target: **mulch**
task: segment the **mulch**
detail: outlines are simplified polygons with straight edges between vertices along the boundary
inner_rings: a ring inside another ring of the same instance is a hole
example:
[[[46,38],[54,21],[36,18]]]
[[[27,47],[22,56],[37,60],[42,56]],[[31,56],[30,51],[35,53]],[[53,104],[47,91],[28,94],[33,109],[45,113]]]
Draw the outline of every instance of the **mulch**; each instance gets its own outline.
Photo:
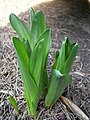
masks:
[[[90,118],[90,4],[85,0],[55,0],[50,2],[41,4],[37,6],[34,6],[35,11],[39,10],[39,9],[43,11],[45,15],[47,26],[52,29],[52,47],[49,55],[48,62],[48,70],[50,75],[50,69],[53,63],[53,58],[56,50],[59,50],[62,42],[65,36],[66,36],[73,42],[78,42],[79,46],[78,54],[77,55],[72,68],[71,73],[73,77],[73,81],[71,85],[66,89],[63,95],[70,99],[84,111],[86,115]],[[20,75],[16,57],[14,48],[13,47],[11,38],[13,37],[11,36],[16,36],[16,34],[9,24],[5,27],[0,29],[0,120],[33,120],[33,118],[28,116],[27,113],[27,106],[25,100],[23,96],[24,95],[23,90],[23,83]],[[52,107],[48,109],[44,107],[44,103],[43,100],[40,100],[37,112],[37,120],[79,120],[79,118],[66,107],[61,100],[58,100],[56,104]],[[18,103],[20,111],[21,114],[17,116],[14,109],[13,109],[8,100],[9,93],[10,94],[12,94],[16,99]],[[29,28],[29,11],[28,9],[25,13],[20,13],[19,17]]]

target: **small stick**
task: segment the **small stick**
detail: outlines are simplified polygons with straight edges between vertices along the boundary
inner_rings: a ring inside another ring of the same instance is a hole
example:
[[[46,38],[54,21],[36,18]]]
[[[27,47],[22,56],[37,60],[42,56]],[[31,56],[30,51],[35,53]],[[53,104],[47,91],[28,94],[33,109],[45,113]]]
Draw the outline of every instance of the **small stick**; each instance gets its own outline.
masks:
[[[86,115],[80,108],[67,98],[63,96],[60,97],[63,102],[68,106],[71,111],[77,115],[80,119],[85,120],[89,120],[89,119]]]

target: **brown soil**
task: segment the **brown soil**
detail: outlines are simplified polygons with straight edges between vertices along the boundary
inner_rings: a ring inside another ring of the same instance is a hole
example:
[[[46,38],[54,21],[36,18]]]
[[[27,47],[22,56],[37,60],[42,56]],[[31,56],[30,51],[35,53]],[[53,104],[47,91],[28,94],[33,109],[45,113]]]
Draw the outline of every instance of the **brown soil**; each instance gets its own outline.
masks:
[[[57,49],[60,49],[61,43],[66,35],[71,41],[75,41],[78,42],[79,46],[78,54],[75,60],[71,73],[73,77],[73,81],[72,85],[68,87],[64,94],[66,97],[70,99],[84,111],[86,115],[90,118],[90,5],[87,1],[83,0],[54,0],[54,1],[46,3],[44,3],[34,7],[36,11],[40,9],[44,12],[47,24],[47,26],[51,28],[52,30],[52,48],[50,52],[48,64],[48,66],[50,69],[53,62],[53,58],[54,54]],[[12,29],[10,25],[5,26],[7,27],[1,28],[0,29],[0,120],[25,120],[32,120],[33,119],[29,117],[28,118],[26,109],[27,107],[25,101],[23,97],[23,85],[19,71],[16,58],[14,49],[11,41],[11,37],[15,35],[15,33]],[[43,104],[43,100],[41,100],[39,104],[38,111],[38,120],[79,120],[79,118],[67,108],[65,106],[60,100],[51,108],[49,109],[45,108]],[[21,113],[22,114],[17,117],[15,116],[15,112],[11,106],[8,100],[8,93],[9,93],[13,94],[16,98],[18,102]],[[27,11],[19,16],[25,24],[29,27],[29,10],[27,10]]]

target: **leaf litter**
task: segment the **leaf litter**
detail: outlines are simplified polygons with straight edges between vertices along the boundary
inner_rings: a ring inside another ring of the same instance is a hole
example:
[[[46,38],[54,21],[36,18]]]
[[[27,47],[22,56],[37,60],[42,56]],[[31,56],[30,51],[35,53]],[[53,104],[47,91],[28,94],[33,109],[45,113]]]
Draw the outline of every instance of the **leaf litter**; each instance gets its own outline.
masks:
[[[50,68],[52,64],[53,60],[53,58],[55,51],[60,48],[59,47],[63,38],[63,36],[67,35],[71,37],[73,39],[79,42],[80,46],[79,52],[77,56],[71,72],[71,73],[73,77],[73,81],[72,85],[67,88],[67,90],[65,90],[64,95],[65,96],[71,100],[77,105],[85,112],[88,117],[90,117],[90,66],[90,62],[89,64],[90,56],[90,43],[90,32],[88,32],[88,29],[84,27],[85,31],[82,27],[82,24],[86,22],[83,21],[87,20],[87,23],[90,27],[90,23],[88,23],[88,13],[87,9],[86,8],[80,8],[80,10],[75,16],[71,13],[75,12],[77,13],[78,9],[74,10],[72,10],[72,8],[73,0],[71,3],[70,0],[66,6],[66,1],[62,1],[53,2],[39,5],[35,7],[36,11],[39,8],[43,10],[47,19],[47,25],[51,27],[52,29],[52,41],[53,39],[52,48],[49,56],[48,65],[48,70],[50,74]],[[12,44],[11,41],[11,36],[16,35],[10,27],[10,25],[9,25],[4,28],[0,28],[0,119],[3,120],[10,120],[15,119],[22,120],[26,119],[28,120],[32,120],[32,118],[28,116],[27,117],[27,113],[26,108],[27,108],[25,100],[23,96],[24,95],[23,90],[23,83],[21,79],[17,62],[14,49]],[[59,100],[53,107],[49,109],[45,108],[42,100],[39,105],[38,110],[38,115],[37,119],[40,120],[79,120],[78,116],[74,114]],[[15,113],[15,111],[11,106],[8,100],[8,95],[10,94],[14,95],[18,103],[21,114],[18,117]],[[27,11],[27,18],[24,17],[26,17],[25,13],[21,14],[20,16],[21,18],[26,24],[28,27],[27,20],[28,22],[29,11]],[[82,9],[86,9],[86,12],[83,16],[80,12]],[[78,14],[80,15],[82,19],[78,22],[77,21]],[[59,11],[60,12],[54,15],[55,11]],[[59,8],[63,6],[64,4],[64,8],[62,10]],[[76,8],[79,4],[79,1],[75,6]],[[79,26],[78,27],[74,24],[78,23],[79,24]],[[82,3],[83,6],[88,4],[86,3]],[[48,14],[46,11],[46,5],[47,7]],[[67,8],[67,10],[65,14],[64,13]],[[67,20],[71,20],[71,24],[69,21]],[[50,10],[53,8],[53,11]],[[80,33],[77,32],[80,30]],[[70,12],[71,9],[72,11]]]

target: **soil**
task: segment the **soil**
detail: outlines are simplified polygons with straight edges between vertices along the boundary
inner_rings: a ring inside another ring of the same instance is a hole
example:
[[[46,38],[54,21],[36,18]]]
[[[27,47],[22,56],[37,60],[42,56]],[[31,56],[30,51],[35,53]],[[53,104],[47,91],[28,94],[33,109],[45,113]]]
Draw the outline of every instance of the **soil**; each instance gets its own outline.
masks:
[[[35,11],[40,10],[38,9],[42,10],[45,16],[47,24],[48,27],[52,29],[52,46],[49,57],[48,64],[49,71],[53,63],[53,58],[56,50],[59,50],[62,42],[63,41],[65,36],[66,36],[73,42],[78,42],[79,46],[78,54],[77,55],[72,68],[71,73],[73,77],[73,81],[71,85],[65,90],[64,95],[65,96],[71,100],[83,110],[86,115],[90,118],[90,4],[85,0],[53,0],[53,1],[46,3],[39,4],[38,6],[34,6]],[[16,35],[16,34],[9,24],[5,27],[0,29],[0,120],[28,120],[32,120],[32,118],[27,116],[27,113],[26,108],[27,108],[25,100],[23,97],[23,85],[19,71],[16,57],[14,48],[13,47],[11,38]],[[78,116],[73,113],[59,100],[58,101],[52,108],[48,109],[44,107],[43,100],[41,100],[39,104],[37,118],[37,120],[79,120]],[[13,94],[17,100],[20,109],[21,114],[18,116],[15,115],[15,111],[14,110],[11,106],[8,100],[8,94]],[[29,28],[29,11],[28,9],[25,13],[20,13],[19,17]]]

